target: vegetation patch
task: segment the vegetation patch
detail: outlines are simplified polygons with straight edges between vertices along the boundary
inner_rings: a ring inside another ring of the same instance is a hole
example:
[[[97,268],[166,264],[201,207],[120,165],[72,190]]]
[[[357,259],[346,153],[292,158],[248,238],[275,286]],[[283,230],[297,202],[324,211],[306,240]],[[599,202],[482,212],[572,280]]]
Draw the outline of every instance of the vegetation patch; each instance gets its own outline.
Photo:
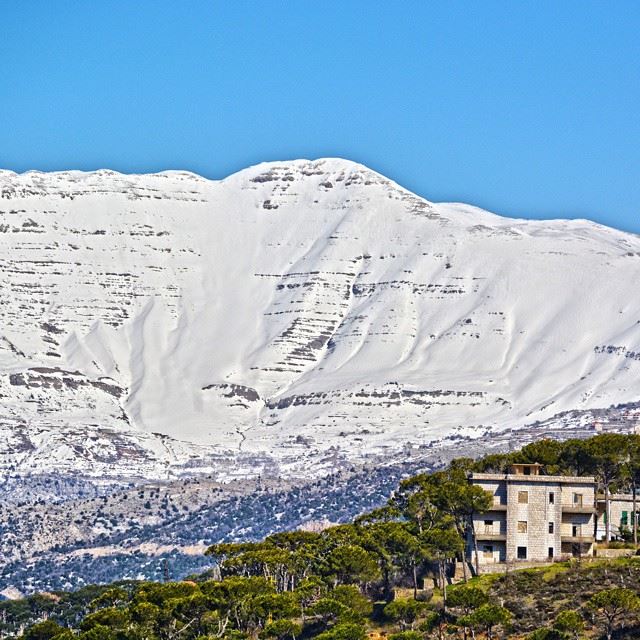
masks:
[[[582,560],[491,575],[474,575],[464,562],[463,581],[452,585],[453,567],[462,560],[473,516],[490,508],[492,496],[466,480],[470,471],[501,470],[513,462],[540,462],[549,473],[592,473],[607,490],[635,483],[640,437],[604,435],[586,441],[536,442],[513,454],[489,456],[481,460],[457,459],[445,470],[405,479],[386,505],[348,523],[313,532],[300,531],[272,534],[261,541],[213,544],[206,552],[215,562],[214,569],[180,582],[125,582],[103,587],[89,587],[74,593],[50,593],[0,605],[0,627],[5,637],[23,637],[29,640],[183,640],[366,640],[425,640],[429,638],[515,638],[537,640],[563,640],[583,638],[640,638],[640,558]]]

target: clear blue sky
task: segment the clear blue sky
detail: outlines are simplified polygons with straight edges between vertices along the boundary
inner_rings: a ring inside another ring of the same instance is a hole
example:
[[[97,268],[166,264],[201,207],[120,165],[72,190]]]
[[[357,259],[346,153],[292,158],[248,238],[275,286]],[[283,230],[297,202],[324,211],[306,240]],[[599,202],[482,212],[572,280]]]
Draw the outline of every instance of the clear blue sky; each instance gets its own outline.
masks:
[[[429,199],[467,201],[503,214],[536,217],[585,217],[640,233],[640,4],[636,1],[440,1],[184,0],[4,0],[0,5],[0,166],[18,171],[106,167],[133,173],[183,167],[216,179],[257,161],[340,155],[365,163]]]

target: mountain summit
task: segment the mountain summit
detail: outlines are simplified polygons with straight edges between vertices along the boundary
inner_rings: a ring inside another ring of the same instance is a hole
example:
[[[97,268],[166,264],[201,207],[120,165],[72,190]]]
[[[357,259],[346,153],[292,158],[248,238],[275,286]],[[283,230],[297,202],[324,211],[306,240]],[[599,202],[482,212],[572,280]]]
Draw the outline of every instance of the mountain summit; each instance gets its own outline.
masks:
[[[217,461],[238,455],[277,465],[282,474],[323,469],[338,457],[359,462],[373,455],[394,456],[407,446],[420,446],[453,434],[476,438],[488,429],[514,428],[570,410],[598,408],[637,400],[640,395],[640,238],[585,221],[535,221],[504,218],[467,205],[430,203],[361,165],[338,159],[263,163],[216,182],[178,170],[149,175],[125,175],[114,172],[0,173],[0,266],[3,300],[0,310],[0,468],[15,473],[66,471],[118,476],[161,476],[197,463],[206,455]]]

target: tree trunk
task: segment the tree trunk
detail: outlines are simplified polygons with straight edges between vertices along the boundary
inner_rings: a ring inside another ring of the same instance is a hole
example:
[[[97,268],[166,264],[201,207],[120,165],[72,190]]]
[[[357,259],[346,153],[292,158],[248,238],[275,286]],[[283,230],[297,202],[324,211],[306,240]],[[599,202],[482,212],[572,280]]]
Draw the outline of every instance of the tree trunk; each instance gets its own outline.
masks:
[[[463,578],[465,583],[469,582],[468,581],[468,569],[466,564],[467,542],[468,537],[467,534],[468,524],[465,520],[463,528],[456,522],[456,528],[461,538],[464,542],[464,547],[461,555],[463,567]]]
[[[633,512],[632,516],[633,518],[633,541],[635,547],[638,543],[637,528],[637,490],[635,477],[632,484]]]
[[[463,573],[463,577],[464,583],[468,583],[468,569],[466,563],[466,547],[464,552],[463,550],[462,557]]]
[[[417,567],[415,563],[413,563],[412,572],[413,576],[414,598],[415,599],[417,599],[418,586],[417,575]]]
[[[473,545],[475,557],[475,569],[476,575],[480,575],[479,566],[479,555],[477,539],[476,535],[475,528],[472,520],[471,525],[472,537],[473,541]]]
[[[609,487],[608,483],[604,485],[605,495],[605,539],[608,544],[611,540],[610,512],[609,503],[610,505]]]
[[[614,615],[607,615],[606,617],[607,621],[606,628],[606,632],[607,640],[612,640],[613,633],[614,629],[614,619],[615,621]]]

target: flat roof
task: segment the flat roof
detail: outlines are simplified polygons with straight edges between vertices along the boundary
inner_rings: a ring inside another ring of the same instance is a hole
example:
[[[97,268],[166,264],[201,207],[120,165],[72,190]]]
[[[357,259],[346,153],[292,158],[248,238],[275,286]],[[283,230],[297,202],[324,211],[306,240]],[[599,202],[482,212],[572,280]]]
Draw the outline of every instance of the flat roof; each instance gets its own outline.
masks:
[[[633,494],[610,494],[609,499],[611,502],[618,501],[633,502]],[[605,498],[604,494],[600,493],[597,496],[597,500],[604,502]],[[640,496],[638,496],[637,499],[638,504],[640,505]]]
[[[472,473],[469,478],[473,481],[500,481],[530,483],[579,484],[595,484],[595,478],[590,476],[562,476],[540,475],[504,474],[476,473]]]

